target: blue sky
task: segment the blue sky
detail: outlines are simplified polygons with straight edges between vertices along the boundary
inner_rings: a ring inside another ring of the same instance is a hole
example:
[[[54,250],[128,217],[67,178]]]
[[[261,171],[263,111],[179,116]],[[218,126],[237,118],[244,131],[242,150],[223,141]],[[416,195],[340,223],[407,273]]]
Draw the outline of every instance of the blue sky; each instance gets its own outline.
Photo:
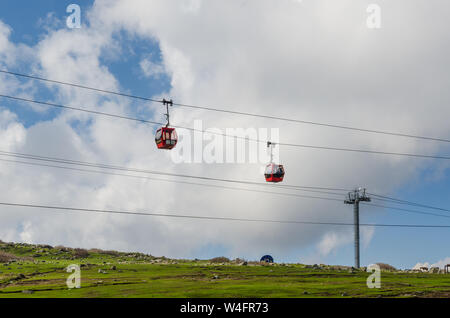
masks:
[[[140,70],[139,63],[143,57],[148,57],[155,63],[161,63],[160,49],[157,42],[127,36],[127,34],[120,32],[114,36],[122,44],[123,54],[112,59],[105,54],[102,60],[114,76],[119,79],[123,91],[131,92],[136,95],[145,96],[154,96],[169,91],[170,87],[170,79],[164,74],[158,78],[145,78]],[[58,28],[64,28],[67,16],[66,9],[73,1],[64,1],[48,0],[33,2],[23,0],[17,1],[5,1],[0,4],[1,20],[12,28],[11,41],[22,43],[32,46],[36,45],[47,34],[46,27],[53,24]],[[27,126],[39,120],[52,118],[58,111],[50,110],[44,114],[28,113],[22,108],[16,111]],[[80,6],[82,14],[82,23],[88,23],[86,13],[92,6],[94,2],[85,0],[75,2]],[[51,100],[52,94],[42,85],[42,98]],[[26,73],[30,71],[30,65],[20,65],[19,71]],[[46,19],[50,15],[52,19]]]
[[[361,250],[361,263],[385,262],[400,267],[412,267],[418,262],[436,262],[450,256],[446,241],[449,235],[450,229],[425,229],[381,228],[376,230],[368,246]],[[140,67],[140,62],[146,58],[157,64],[164,63],[158,40],[132,35],[127,31],[114,32],[114,39],[120,43],[122,53],[112,58],[105,53],[100,59],[101,64],[118,80],[121,90],[136,95],[150,97],[168,93],[172,88],[169,73],[154,77],[145,77]],[[67,15],[65,8],[73,1],[61,1],[53,0],[33,1],[18,0],[0,2],[0,20],[13,30],[9,40],[14,43],[23,43],[29,46],[35,46],[49,33],[46,29],[51,21],[51,28],[64,28],[64,22]],[[446,208],[450,207],[450,172],[446,169],[436,178],[431,177],[435,172],[436,164],[430,160],[430,164],[418,168],[418,175],[410,179],[392,192],[385,194],[407,200]],[[367,222],[401,224],[450,224],[450,219],[412,214],[361,206],[361,222]],[[2,101],[2,106],[17,114],[19,120],[27,129],[40,122],[53,120],[61,113],[57,110],[50,110],[43,113],[36,112],[20,103]],[[353,243],[347,243],[320,259],[323,263],[338,264],[353,264]],[[193,249],[199,259],[232,253],[232,249],[222,242],[207,242]],[[292,250],[289,256],[283,255],[281,260],[295,262],[310,258],[315,252],[315,244]],[[39,84],[36,99],[58,101],[53,97],[54,91]],[[135,115],[152,116],[153,112],[147,109],[142,110],[139,102],[131,101],[129,111]],[[82,22],[86,21],[84,14],[91,8],[93,1],[76,1],[82,7]],[[11,71],[30,72],[32,66],[22,64]],[[277,249],[260,251],[260,255],[271,254],[279,261]],[[347,206],[344,212],[352,215],[351,207]],[[211,98],[209,93],[204,104],[208,105]],[[417,210],[426,211],[426,209],[410,207]],[[374,211],[368,216],[366,211]],[[49,15],[53,18],[46,20]],[[323,156],[329,155],[323,152]],[[386,182],[390,181],[387,177]]]

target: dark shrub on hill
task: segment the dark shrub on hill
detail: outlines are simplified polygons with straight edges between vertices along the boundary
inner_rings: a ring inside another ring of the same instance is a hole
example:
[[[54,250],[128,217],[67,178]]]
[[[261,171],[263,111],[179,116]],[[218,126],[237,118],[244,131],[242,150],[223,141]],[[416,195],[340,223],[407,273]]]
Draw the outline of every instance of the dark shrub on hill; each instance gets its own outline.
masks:
[[[89,253],[94,254],[99,254],[103,252],[103,250],[96,248],[92,248],[88,250]]]
[[[239,258],[237,258],[233,260],[234,263],[239,264],[246,262],[246,260]]]
[[[117,251],[113,250],[104,250],[96,248],[93,248],[88,250],[89,253],[93,253],[106,255],[115,256],[120,256],[121,253]]]
[[[86,249],[76,248],[73,251],[73,256],[76,258],[85,258],[89,256],[89,252]]]
[[[217,257],[210,259],[210,262],[213,263],[227,263],[231,261],[227,258],[222,256],[223,257]]]
[[[380,270],[389,271],[396,271],[397,269],[393,266],[388,264],[382,263],[376,263],[380,268]]]
[[[53,249],[53,246],[49,245],[44,245],[40,244],[42,245],[38,245],[39,248],[46,249]]]
[[[99,253],[112,256],[119,256],[120,254],[120,252],[112,250],[104,250]]]
[[[55,245],[54,249],[64,252],[67,252],[71,249],[64,246],[60,245],[56,246]]]

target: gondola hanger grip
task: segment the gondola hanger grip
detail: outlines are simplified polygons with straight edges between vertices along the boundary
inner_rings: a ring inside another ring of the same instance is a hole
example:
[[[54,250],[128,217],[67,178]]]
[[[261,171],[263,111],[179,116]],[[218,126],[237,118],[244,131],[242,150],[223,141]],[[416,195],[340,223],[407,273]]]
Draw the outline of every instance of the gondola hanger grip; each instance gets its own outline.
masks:
[[[165,114],[167,121],[166,127],[169,127],[170,123],[170,121],[169,106],[173,107],[173,103],[172,99],[170,100],[163,99],[162,102],[164,106],[165,104],[166,108],[166,114]]]

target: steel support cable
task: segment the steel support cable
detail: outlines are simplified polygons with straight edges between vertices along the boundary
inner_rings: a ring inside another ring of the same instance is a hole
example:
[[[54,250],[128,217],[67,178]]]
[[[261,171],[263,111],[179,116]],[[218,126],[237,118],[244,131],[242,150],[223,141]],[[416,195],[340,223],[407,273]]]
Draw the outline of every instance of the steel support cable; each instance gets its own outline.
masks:
[[[409,201],[400,199],[398,199],[387,196],[370,193],[368,194],[372,196],[377,200],[393,203],[420,207],[430,209],[448,212],[450,212],[450,209],[423,204]]]
[[[120,166],[103,164],[93,163],[61,158],[48,157],[14,152],[0,151],[0,156],[4,156],[41,161],[74,165],[114,170],[118,170],[132,172],[178,177],[206,180],[207,181],[215,181],[232,183],[237,184],[245,184],[277,188],[282,188],[295,190],[296,189],[328,190],[335,191],[348,191],[347,189],[326,187],[295,185],[274,185],[266,183],[238,180],[219,178],[206,177],[183,174],[170,173],[152,170],[140,169]]]
[[[363,132],[387,135],[418,139],[450,143],[450,139],[432,137],[396,132],[370,129],[333,124],[282,117],[239,111],[237,111],[204,106],[193,105],[181,103],[172,103],[176,106],[194,109],[225,113],[242,116],[246,116],[294,123],[311,125]],[[72,83],[61,81],[30,75],[4,70],[0,70],[1,73],[7,74],[19,77],[31,79],[61,85],[70,86],[83,89],[125,97],[135,99],[158,103],[163,103],[163,101],[145,97],[119,92]]]
[[[352,223],[330,222],[301,221],[299,220],[284,220],[262,219],[235,218],[231,217],[225,217],[203,216],[180,214],[157,213],[145,212],[139,212],[116,210],[82,208],[46,205],[29,204],[5,202],[0,202],[0,205],[14,207],[32,208],[41,209],[66,211],[83,212],[93,213],[126,215],[147,216],[195,219],[211,220],[230,221],[251,222],[270,223],[293,224],[320,225],[351,226],[355,225]],[[414,228],[450,228],[450,225],[435,225],[413,224],[389,224],[367,223],[361,223],[360,226],[377,227],[391,227]]]
[[[30,162],[17,161],[15,160],[0,159],[1,162],[15,163],[20,164],[35,166],[54,168],[73,171],[92,173],[109,175],[114,176],[119,176],[142,179],[175,183],[192,185],[216,188],[226,189],[240,191],[244,191],[270,194],[286,196],[325,200],[341,202],[343,201],[340,199],[334,198],[313,196],[290,193],[276,192],[245,188],[237,187],[229,187],[221,185],[198,183],[176,180],[171,180],[137,175],[114,173],[106,171],[103,171],[86,169],[45,164]],[[320,193],[327,194],[327,193],[331,194],[332,193],[305,189],[297,189],[297,191]]]
[[[281,146],[310,149],[335,151],[342,152],[361,153],[382,155],[397,156],[428,159],[450,160],[450,156],[433,155],[410,153],[393,152],[369,150],[326,146],[320,146],[280,142],[276,144]],[[35,103],[49,106],[74,110],[100,115],[135,121],[145,123],[164,126],[166,124],[162,123],[115,114],[113,114],[74,107],[46,102],[0,94],[0,97],[12,99],[20,101]],[[171,127],[184,129],[205,134],[211,134],[229,138],[239,139],[251,142],[263,143],[266,144],[268,140],[261,140],[247,137],[230,135],[213,131],[208,131],[177,125],[172,125]]]

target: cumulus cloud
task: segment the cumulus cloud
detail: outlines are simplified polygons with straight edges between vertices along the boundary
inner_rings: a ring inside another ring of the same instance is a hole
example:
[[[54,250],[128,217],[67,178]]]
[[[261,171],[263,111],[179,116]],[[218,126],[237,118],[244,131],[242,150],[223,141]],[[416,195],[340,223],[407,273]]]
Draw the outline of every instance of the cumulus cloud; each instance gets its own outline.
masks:
[[[165,71],[164,65],[156,63],[152,61],[148,58],[143,58],[145,59],[141,60],[140,65],[142,71],[146,77],[149,77],[160,78],[161,75],[166,74],[166,69]]]
[[[351,242],[351,236],[346,233],[339,235],[337,233],[333,232],[328,232],[330,233],[326,233],[321,241],[318,245],[319,250],[322,255],[327,255],[332,251],[336,249],[339,245],[342,245]]]
[[[10,41],[10,37],[12,32],[12,28],[0,20],[0,66],[4,68],[6,66],[17,66],[21,62],[31,62],[33,55],[32,49],[28,46],[24,44],[20,43],[16,44]]]
[[[329,231],[325,233],[317,245],[317,254],[309,256],[309,259],[317,261],[317,260],[322,259],[327,256],[331,253],[336,253],[339,248],[350,243],[354,242],[354,233],[347,230],[339,231]],[[368,249],[369,245],[375,232],[373,227],[362,227],[360,230],[360,236],[361,244],[360,248],[364,250]]]
[[[432,263],[432,267],[436,267],[443,268],[447,265],[450,264],[450,257],[446,257],[446,258],[437,262],[433,264]]]
[[[0,21],[0,56],[3,63],[11,63],[13,56],[11,53],[13,46],[9,41],[9,37],[11,33],[11,28],[7,26],[7,25]]]
[[[8,150],[13,148],[20,144],[24,141],[26,134],[26,130],[23,125],[17,122],[17,116],[13,113],[8,110],[4,109],[0,109],[0,143],[1,149]]]
[[[447,257],[434,263],[426,262],[422,263],[420,262],[416,264],[413,268],[414,269],[419,269],[422,267],[428,267],[426,268],[437,267],[443,269],[446,265],[450,264],[450,257]]]
[[[34,71],[51,78],[114,90],[121,90],[120,79],[114,76],[101,58],[120,48],[114,36],[120,32],[159,44],[162,57],[161,65],[144,58],[139,66],[148,77],[166,73],[171,79],[170,96],[177,101],[287,117],[437,136],[449,134],[448,52],[450,47],[447,37],[441,37],[445,9],[430,15],[431,6],[416,6],[406,16],[403,11],[408,1],[382,2],[383,10],[391,12],[383,21],[383,28],[375,33],[365,26],[367,1],[303,1],[300,5],[294,1],[249,1],[244,5],[239,1],[151,1],[97,0],[88,15],[90,23],[77,30],[53,29],[33,48]],[[52,212],[9,209],[8,215],[0,226],[9,239],[104,248],[136,249],[160,255],[195,258],[195,252],[207,246],[224,246],[229,255],[254,258],[267,251],[275,251],[279,258],[301,258],[291,255],[295,249],[314,245],[323,256],[352,241],[352,228],[333,229],[298,225],[249,224],[173,219],[64,214]],[[48,203],[89,207],[236,217],[351,222],[352,214],[347,205],[337,203],[224,190],[139,179],[43,169],[3,163],[8,185],[2,185],[2,198],[24,202]],[[16,123],[0,127],[0,135],[13,135],[6,146],[25,152],[173,172],[262,182],[259,164],[172,164],[168,153],[155,150],[152,126],[66,111],[53,119],[25,129]],[[280,157],[287,170],[286,183],[343,187],[366,186],[374,192],[388,193],[411,180],[423,169],[438,169],[430,161],[409,158],[374,156],[283,148]],[[194,119],[202,119],[205,127],[280,128],[280,140],[286,142],[392,151],[439,153],[439,144],[375,135],[363,134],[242,117],[219,116],[214,113],[177,108],[172,113],[172,123],[191,127]],[[132,101],[49,84],[58,102],[126,115],[132,113]],[[12,28],[0,23],[0,64],[14,65],[14,45],[7,39]],[[147,104],[154,119],[162,121],[162,111],[157,105]],[[374,234],[374,229],[361,232],[366,246]]]
[[[56,29],[59,28],[63,27],[64,25],[63,21],[59,18],[57,16],[55,12],[50,12],[44,17],[42,17],[38,19],[37,25],[42,28],[48,32],[51,32]]]

